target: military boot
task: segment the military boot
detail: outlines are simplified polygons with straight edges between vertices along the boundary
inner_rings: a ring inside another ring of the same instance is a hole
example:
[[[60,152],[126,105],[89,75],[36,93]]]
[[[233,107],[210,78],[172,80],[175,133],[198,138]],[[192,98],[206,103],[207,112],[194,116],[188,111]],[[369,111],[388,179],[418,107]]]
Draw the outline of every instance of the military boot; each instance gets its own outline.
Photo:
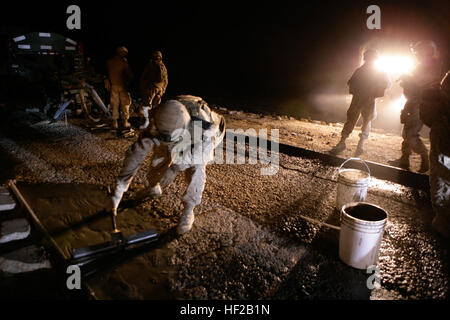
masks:
[[[428,154],[422,154],[421,157],[421,165],[419,170],[417,171],[420,173],[424,173],[428,171],[429,169],[429,159]]]
[[[194,209],[194,205],[188,204],[186,204],[185,208],[184,208],[180,222],[177,228],[177,233],[181,235],[182,234],[189,232],[191,229],[195,219],[193,209]]]
[[[409,156],[402,155],[402,157],[398,159],[388,161],[388,164],[392,166],[397,167],[408,170],[410,166],[409,157]]]
[[[354,156],[358,157],[359,156],[363,154],[364,152],[363,147],[365,140],[366,139],[360,139],[355,152]]]
[[[162,196],[162,190],[160,184],[158,183],[157,185],[152,188],[145,188],[141,190],[136,193],[135,198],[137,200],[143,200],[147,198],[156,199]]]
[[[346,145],[345,142],[346,138],[341,138],[341,139],[336,146],[329,151],[330,154],[336,155],[342,152],[346,149]]]

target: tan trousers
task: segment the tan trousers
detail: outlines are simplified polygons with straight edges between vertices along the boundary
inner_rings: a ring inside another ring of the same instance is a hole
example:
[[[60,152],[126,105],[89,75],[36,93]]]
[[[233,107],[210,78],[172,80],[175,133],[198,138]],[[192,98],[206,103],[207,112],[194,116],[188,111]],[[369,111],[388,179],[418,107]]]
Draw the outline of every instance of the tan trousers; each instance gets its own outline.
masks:
[[[376,113],[375,98],[364,98],[357,95],[354,95],[350,106],[347,112],[347,119],[341,134],[343,138],[347,138],[353,130],[361,114],[363,120],[360,137],[362,139],[367,139],[369,135],[371,128],[371,121],[376,118]]]
[[[150,152],[151,156],[151,166],[148,172],[149,191],[159,184],[161,188],[171,184],[178,174],[182,171],[187,170],[187,179],[189,184],[186,191],[183,199],[186,204],[197,205],[201,204],[202,195],[206,181],[206,164],[191,165],[187,164],[176,164],[172,163],[171,150],[171,145],[162,142],[143,133],[143,134],[135,144],[131,146],[124,162],[124,165],[117,179],[117,185],[126,185],[127,190],[133,178]]]
[[[435,223],[439,224],[449,238],[450,236],[450,146],[449,148],[450,138],[449,127],[445,125],[444,121],[435,121],[431,129],[430,136],[431,147],[430,156],[430,188],[432,204],[436,215],[435,219]]]
[[[420,137],[420,131],[423,127],[423,123],[420,119],[419,114],[419,110],[420,100],[414,99],[408,99],[403,109],[401,117],[401,121],[404,125],[402,133],[403,140],[402,145],[402,155],[406,157],[410,156],[414,150],[415,154],[416,153],[426,157],[428,155],[428,151]]]
[[[163,89],[157,86],[153,86],[149,89],[144,91],[143,98],[143,106],[147,106],[151,108],[160,104],[164,93]]]
[[[419,122],[406,124],[404,125],[402,133],[403,140],[402,145],[402,156],[410,156],[413,151],[418,154],[423,155],[427,155],[428,152],[426,147],[420,137],[420,131],[424,124],[420,121]]]
[[[129,110],[131,103],[131,97],[129,92],[121,86],[116,85],[112,85],[110,95],[110,102],[112,110],[112,116],[113,120],[119,120],[119,107],[122,114],[122,120],[129,120]]]

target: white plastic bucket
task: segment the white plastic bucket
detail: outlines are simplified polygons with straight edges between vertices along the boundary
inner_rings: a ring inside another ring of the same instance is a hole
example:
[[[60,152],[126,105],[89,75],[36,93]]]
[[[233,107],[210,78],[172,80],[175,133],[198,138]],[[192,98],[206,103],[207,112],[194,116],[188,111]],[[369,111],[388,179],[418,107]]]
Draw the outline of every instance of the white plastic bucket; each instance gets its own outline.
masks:
[[[342,261],[348,265],[358,269],[362,269],[367,270],[368,267],[376,264],[387,218],[387,212],[381,208],[372,204],[360,202],[361,203],[352,203],[344,205],[341,210],[341,225],[339,241],[339,256]]]
[[[366,202],[367,191],[370,179],[370,170],[366,163],[362,160],[358,158],[350,158],[343,162],[338,171],[338,184],[336,202],[336,209],[340,211],[343,205],[350,203],[359,202]],[[350,161],[359,161],[363,163],[367,169],[367,172],[362,171],[357,169],[343,169],[343,166]]]

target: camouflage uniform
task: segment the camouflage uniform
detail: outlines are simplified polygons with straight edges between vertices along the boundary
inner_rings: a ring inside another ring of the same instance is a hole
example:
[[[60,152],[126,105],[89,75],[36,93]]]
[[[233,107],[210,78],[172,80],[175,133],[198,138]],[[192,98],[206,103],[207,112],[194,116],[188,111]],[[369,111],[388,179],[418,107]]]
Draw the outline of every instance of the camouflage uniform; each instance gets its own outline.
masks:
[[[432,223],[434,228],[445,237],[450,238],[450,93],[449,89],[450,75],[448,72],[446,78],[441,82],[447,81],[447,88],[442,88],[441,90],[433,89],[426,90],[423,96],[423,102],[420,106],[420,117],[425,124],[431,128],[430,135],[431,150],[430,151],[430,187],[432,204],[436,215]]]
[[[402,159],[405,164],[404,167],[409,167],[409,157],[413,151],[420,155],[422,159],[422,164],[420,172],[426,172],[428,169],[428,152],[426,147],[420,137],[420,131],[423,126],[423,124],[419,116],[419,109],[421,102],[421,93],[427,88],[438,85],[441,77],[441,71],[439,63],[435,62],[428,65],[419,65],[412,76],[402,77],[402,81],[401,85],[404,89],[404,94],[407,100],[400,116],[401,123],[404,124],[402,135],[403,139],[402,146]]]
[[[123,193],[126,192],[133,178],[145,159],[148,153],[152,152],[151,168],[148,174],[148,186],[143,193],[148,196],[161,196],[161,189],[173,182],[179,172],[188,170],[188,176],[189,184],[183,199],[185,206],[178,233],[188,232],[194,220],[193,210],[195,206],[200,204],[206,180],[206,165],[213,160],[214,149],[223,139],[225,132],[225,120],[219,115],[211,111],[205,101],[198,97],[188,96],[180,96],[175,100],[170,100],[160,105],[161,108],[168,104],[182,103],[189,113],[189,124],[187,128],[190,139],[184,139],[173,141],[160,130],[156,126],[153,118],[151,124],[147,130],[143,131],[138,141],[131,147],[125,160],[124,165],[117,179],[117,183],[113,199],[113,210],[117,208]],[[196,135],[194,131],[199,121],[206,126],[200,129],[200,135]]]
[[[152,59],[146,66],[140,81],[141,90],[143,95],[143,105],[152,107],[157,105],[161,103],[161,99],[165,92],[168,84],[168,75],[166,67],[162,61],[156,61]]]
[[[122,114],[122,119],[124,123],[125,127],[129,127],[128,118],[129,120],[129,108],[131,104],[131,97],[128,88],[129,83],[132,78],[132,73],[129,67],[126,57],[126,48],[119,48],[116,56],[107,61],[107,67],[110,84],[110,102],[112,110],[112,117],[114,121],[114,126],[117,127],[117,121],[119,118],[119,107]]]
[[[140,80],[140,86],[143,98],[142,113],[145,119],[145,123],[139,129],[146,129],[149,124],[149,111],[155,106],[159,105],[166,90],[168,83],[168,75],[167,70],[162,60],[162,54],[160,51],[156,51],[152,54],[152,58],[145,68]]]
[[[364,141],[368,138],[371,128],[371,123],[376,117],[376,109],[375,98],[384,96],[384,91],[390,86],[390,82],[386,73],[376,70],[373,61],[366,63],[355,71],[348,82],[349,91],[353,96],[351,104],[347,112],[347,119],[341,133],[341,139],[337,146],[332,149],[331,153],[337,154],[345,149],[345,141],[353,130],[360,116],[362,116],[363,121],[361,130],[359,143],[357,148],[356,155],[362,154]]]

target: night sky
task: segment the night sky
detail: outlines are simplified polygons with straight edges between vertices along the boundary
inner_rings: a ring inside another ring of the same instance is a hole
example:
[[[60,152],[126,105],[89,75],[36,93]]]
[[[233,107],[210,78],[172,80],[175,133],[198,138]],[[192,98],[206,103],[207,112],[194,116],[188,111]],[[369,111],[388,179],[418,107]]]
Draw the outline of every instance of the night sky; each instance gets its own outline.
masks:
[[[36,2],[25,5],[22,1],[2,6],[1,15],[2,39],[9,33],[21,34],[32,31],[57,32],[84,43],[87,55],[92,57],[97,71],[103,73],[105,60],[113,53],[116,46],[125,45],[129,50],[129,63],[138,78],[153,49],[161,50],[169,73],[168,95],[184,93],[195,94],[216,102],[285,110],[275,110],[293,113],[302,108],[301,102],[291,106],[285,101],[302,101],[306,104],[311,94],[319,92],[346,93],[346,81],[358,65],[362,48],[372,41],[406,48],[409,43],[425,38],[431,38],[439,44],[444,60],[448,62],[450,8],[447,1],[392,1],[376,2],[270,1],[210,1],[206,2],[144,1],[100,1],[82,2],[73,0],[69,2],[59,1]],[[366,25],[366,7],[371,4],[378,4],[381,8],[382,30],[367,30]],[[69,4],[78,4],[81,8],[81,31],[74,31],[66,29],[66,9]]]

